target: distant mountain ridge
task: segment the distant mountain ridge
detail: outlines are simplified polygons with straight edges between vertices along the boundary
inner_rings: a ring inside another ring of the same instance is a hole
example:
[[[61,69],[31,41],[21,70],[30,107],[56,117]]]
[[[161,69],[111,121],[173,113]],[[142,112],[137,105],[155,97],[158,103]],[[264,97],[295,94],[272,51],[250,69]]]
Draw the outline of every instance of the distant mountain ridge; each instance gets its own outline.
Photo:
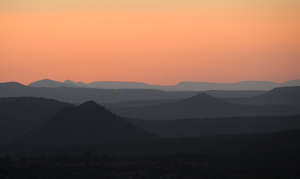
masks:
[[[39,87],[50,88],[65,87],[77,87],[79,86],[74,84],[68,83],[62,83],[57,81],[46,79],[42,79],[44,80],[37,81],[29,84],[28,86],[33,87]]]
[[[49,88],[39,88],[27,86],[21,84],[16,82],[10,82],[6,83],[0,83],[0,97],[9,97],[26,96],[41,97],[59,100],[59,101],[79,104],[87,101],[92,100],[98,103],[112,103],[124,101],[129,100],[138,100],[161,99],[177,99],[189,97],[197,94],[197,92],[189,91],[184,91],[172,92],[150,89],[107,89],[85,88],[71,88],[67,87]]]
[[[159,100],[180,99],[187,98],[195,95],[200,92],[194,91],[165,91],[153,89],[106,89],[90,88],[68,87],[58,87],[54,88],[40,87],[34,87],[26,86],[16,82],[9,82],[7,83],[0,83],[0,97],[9,97],[26,96],[41,97],[59,100],[59,101],[79,104],[87,101],[92,100],[100,104],[107,103],[115,103],[123,101],[138,100]],[[216,97],[246,97],[259,95],[264,93],[267,91],[207,91],[206,93]]]
[[[166,86],[158,85],[149,85],[145,83],[137,82],[129,82],[107,81],[103,81],[88,83],[78,82],[74,82],[70,80],[67,80],[63,82],[60,82],[47,79],[37,81],[30,84],[27,86],[36,87],[45,87],[49,88],[64,87],[80,87],[91,88],[114,89],[155,89],[167,91],[196,91],[219,90],[270,90],[274,88],[280,87],[293,86],[300,86],[300,79],[293,80],[281,83],[277,83],[268,81],[243,81],[231,84],[227,83],[218,83],[196,82],[188,82],[190,81],[181,82],[175,85]]]

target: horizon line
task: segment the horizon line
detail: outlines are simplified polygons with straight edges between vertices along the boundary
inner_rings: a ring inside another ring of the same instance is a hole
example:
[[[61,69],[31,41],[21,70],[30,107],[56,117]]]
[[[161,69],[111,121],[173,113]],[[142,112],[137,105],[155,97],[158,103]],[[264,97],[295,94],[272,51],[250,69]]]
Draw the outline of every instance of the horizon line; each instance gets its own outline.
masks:
[[[0,82],[1,83],[6,83],[15,82],[21,84],[25,86],[28,86],[33,83],[45,80],[47,80],[60,83],[65,83],[66,81],[70,81],[76,83],[83,83],[88,85],[89,84],[97,82],[112,82],[129,83],[140,83],[145,84],[151,86],[175,86],[181,83],[187,82],[194,83],[202,83],[219,84],[234,84],[242,82],[269,82],[279,84],[291,81],[300,80],[300,78],[296,79],[289,80],[277,83],[277,82],[265,80],[244,80],[231,83],[218,82],[214,82],[196,81],[181,81],[173,85],[167,85],[149,84],[144,82],[132,81],[93,81],[88,83],[80,81],[75,81],[68,79],[67,79],[63,81],[54,80],[46,78],[39,80],[28,83],[27,85],[23,83],[16,81],[12,81]]]

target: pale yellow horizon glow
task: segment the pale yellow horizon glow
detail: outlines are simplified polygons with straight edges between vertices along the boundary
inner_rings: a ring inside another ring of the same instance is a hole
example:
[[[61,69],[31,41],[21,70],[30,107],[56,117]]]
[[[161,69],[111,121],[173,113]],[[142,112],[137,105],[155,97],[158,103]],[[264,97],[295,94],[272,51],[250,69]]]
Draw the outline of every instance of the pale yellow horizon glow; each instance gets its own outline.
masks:
[[[173,9],[180,10],[184,9],[211,8],[235,8],[244,7],[251,8],[255,7],[266,8],[300,8],[300,0],[225,0],[227,1],[221,0],[100,0],[58,0],[0,0],[0,11],[8,11],[12,10],[16,11],[25,10],[43,10],[41,11],[50,10],[92,10],[136,10]]]

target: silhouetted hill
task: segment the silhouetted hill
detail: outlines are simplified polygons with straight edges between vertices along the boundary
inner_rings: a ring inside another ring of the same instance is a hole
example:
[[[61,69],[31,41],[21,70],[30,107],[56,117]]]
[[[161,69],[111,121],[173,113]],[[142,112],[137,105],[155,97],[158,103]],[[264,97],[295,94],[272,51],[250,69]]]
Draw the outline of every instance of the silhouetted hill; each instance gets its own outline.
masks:
[[[110,108],[113,107],[126,107],[141,106],[145,106],[161,104],[173,102],[180,100],[181,99],[159,99],[157,100],[152,99],[148,100],[135,100],[123,101],[116,103],[104,103],[100,104]],[[204,91],[203,93],[207,94],[211,96],[219,98],[238,97],[251,97],[263,94],[267,92],[268,91]]]
[[[235,83],[230,84],[228,83],[216,83],[196,82],[181,82],[174,86],[177,90],[190,90],[197,91],[218,90],[270,90],[274,88],[280,87],[293,86],[300,86],[300,80],[298,79],[296,80],[289,81],[282,83],[276,83],[268,81],[243,81]]]
[[[273,133],[275,132],[293,129],[300,129],[300,115],[295,116],[267,116],[245,117],[214,118],[198,119],[191,119],[169,120],[151,120],[131,119],[127,118],[126,120],[132,123],[140,128],[164,138],[196,137],[215,135],[226,135],[248,133],[248,134],[257,133],[257,134],[264,133]]]
[[[6,83],[0,83],[0,90],[9,89],[15,89],[26,88],[26,86],[21,84],[17,82],[8,82]]]
[[[67,80],[63,82],[59,82],[57,81],[47,79],[43,79],[32,83],[27,86],[36,87],[45,87],[49,88],[64,87],[83,87],[92,88],[111,89],[157,89],[152,86],[145,83],[135,82],[126,82],[110,81],[106,81],[92,82],[87,84],[82,82],[74,82],[70,80]],[[165,87],[161,86],[161,88],[164,88]],[[164,89],[168,89],[168,87],[167,87]]]
[[[137,82],[127,82],[109,81],[100,81],[98,82],[93,82],[88,84],[87,86],[92,88],[96,88],[113,89],[152,89],[151,86],[145,83]]]
[[[281,87],[297,86],[300,86],[300,79],[296,79],[296,80],[287,81],[282,83],[280,83]]]
[[[82,103],[79,107],[64,108],[59,111],[54,117],[38,128],[15,140],[3,146],[7,152],[13,152],[30,151],[51,148],[66,146],[73,146],[102,143],[109,143],[144,140],[154,139],[158,139],[158,137],[143,130],[124,120],[92,101]]]
[[[56,88],[38,88],[26,86],[15,82],[8,83],[0,83],[0,97],[32,96],[37,97],[41,97],[48,98],[70,103],[79,104],[89,100],[93,100],[99,103],[115,103],[123,101],[137,101],[135,105],[139,104],[143,105],[148,103],[144,100],[151,100],[149,103],[155,102],[153,101],[158,100],[180,99],[190,97],[195,95],[199,92],[191,91],[180,91],[176,92],[164,91],[149,89],[121,89],[117,90],[113,89],[109,89],[79,88],[62,87]],[[227,97],[246,96],[260,95],[266,91],[209,91],[206,93],[220,97]],[[157,101],[159,105],[163,101]],[[137,100],[142,100],[142,102],[138,102]]]
[[[283,87],[279,88],[276,88],[266,93],[259,96],[253,97],[252,98],[257,100],[261,100],[261,102],[264,102],[268,104],[281,104],[285,103],[287,104],[300,103],[300,87]]]
[[[0,83],[0,97],[15,97],[26,96],[43,97],[41,96],[35,96],[34,94],[40,90],[35,90],[36,88],[29,87],[19,83],[15,82],[9,82],[7,83]]]
[[[298,79],[299,80],[286,81],[288,82],[280,83],[276,83],[268,81],[243,81],[235,83],[218,83],[198,82],[188,82],[190,81],[181,82],[173,86],[172,85],[173,89],[180,90],[204,91],[213,90],[270,90],[277,87],[296,86],[300,86],[300,80]]]
[[[40,87],[49,88],[64,87],[77,87],[79,86],[70,84],[66,83],[63,83],[52,80],[46,79],[42,79],[44,80],[37,81],[29,84],[28,86],[33,87]]]
[[[212,90],[269,90],[273,88],[278,86],[278,84],[273,82],[265,81],[244,81],[236,83],[229,84],[227,83],[217,83],[197,82],[191,82],[185,81],[187,82],[181,82],[174,86],[176,89],[185,90],[203,91]]]
[[[252,97],[260,95],[265,93],[268,91],[262,90],[230,90],[232,91],[226,90],[211,90],[207,91],[203,91],[203,93],[205,93],[211,96],[218,98],[227,98],[232,97],[230,98],[237,97]]]
[[[6,83],[0,83],[0,97],[9,97],[26,96],[34,96],[29,94],[33,94],[35,93],[30,90],[34,88],[28,87],[26,86],[16,82],[10,82]]]
[[[74,105],[67,103],[65,103],[50,99],[30,97],[10,97],[8,98],[0,98],[0,145],[8,142],[36,128],[41,125],[52,117],[61,109],[65,107],[73,107]],[[16,83],[12,83],[9,85],[19,88],[20,85]]]
[[[241,104],[286,104],[295,105],[300,104],[300,87],[298,86],[294,87],[287,87],[275,88],[271,90],[266,93],[257,96],[246,98],[225,98],[226,101]]]
[[[70,80],[66,80],[62,83],[65,84],[67,84],[79,87],[88,87],[87,84],[86,84],[82,82],[76,82],[76,83]]]
[[[299,108],[290,106],[276,105],[278,106],[272,105],[259,106],[249,105],[244,105],[234,104],[215,98],[204,93],[202,93],[195,96],[188,98],[169,103],[154,105],[150,106],[128,107],[112,107],[109,109],[118,115],[125,117],[133,118],[164,120],[176,119],[197,118],[222,117],[247,116],[275,115],[296,115],[300,113]]]

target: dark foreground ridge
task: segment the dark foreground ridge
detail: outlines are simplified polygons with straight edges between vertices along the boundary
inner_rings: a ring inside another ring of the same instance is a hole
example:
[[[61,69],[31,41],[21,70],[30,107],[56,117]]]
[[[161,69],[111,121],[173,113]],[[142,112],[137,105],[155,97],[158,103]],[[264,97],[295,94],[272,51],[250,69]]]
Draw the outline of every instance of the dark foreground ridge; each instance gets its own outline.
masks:
[[[190,179],[194,178],[203,179],[239,179],[243,178],[252,179],[299,179],[300,173],[300,157],[296,153],[282,152],[276,152],[240,153],[223,154],[201,153],[192,154],[186,153],[179,153],[175,154],[148,156],[150,155],[134,155],[123,157],[110,157],[106,155],[95,154],[87,151],[84,155],[78,156],[71,156],[66,154],[53,157],[54,156],[21,157],[15,160],[7,156],[3,158],[0,157],[0,171],[4,179],[7,178],[21,179],[25,178],[70,179],[80,179],[84,178],[93,179],[122,179],[127,178],[162,179]]]
[[[154,139],[158,139],[158,137],[143,130],[126,121],[107,110],[103,107],[92,101],[82,103],[79,107],[64,108],[59,111],[55,116],[40,127],[13,141],[3,146],[2,154],[9,153],[25,152],[49,148],[53,148],[67,146],[75,146],[105,143],[113,143]]]
[[[56,156],[66,154],[78,156],[83,154],[88,151],[94,153],[105,154],[111,156],[149,155],[160,155],[182,153],[188,152],[189,153],[213,153],[217,154],[228,153],[245,153],[268,152],[281,152],[285,151],[290,152],[299,152],[300,150],[300,130],[289,130],[270,134],[271,133],[257,134],[242,134],[226,135],[206,136],[194,138],[191,137],[187,138],[170,138],[142,141],[138,141],[118,143],[88,145],[74,146],[55,148],[19,154],[19,156],[23,155],[28,156],[51,155]]]
[[[299,153],[300,147],[299,141],[300,137],[300,130],[291,130],[270,134],[261,134],[221,136],[216,136],[196,138],[168,139],[110,144],[105,144],[67,147],[20,154],[19,156],[7,156],[0,159],[0,173],[5,176],[13,178],[93,178],[158,178],[178,179],[185,178],[200,178],[204,179],[223,178],[237,179],[244,178],[255,179],[259,178],[264,179],[271,179],[276,178],[289,179],[300,176],[300,157]]]

